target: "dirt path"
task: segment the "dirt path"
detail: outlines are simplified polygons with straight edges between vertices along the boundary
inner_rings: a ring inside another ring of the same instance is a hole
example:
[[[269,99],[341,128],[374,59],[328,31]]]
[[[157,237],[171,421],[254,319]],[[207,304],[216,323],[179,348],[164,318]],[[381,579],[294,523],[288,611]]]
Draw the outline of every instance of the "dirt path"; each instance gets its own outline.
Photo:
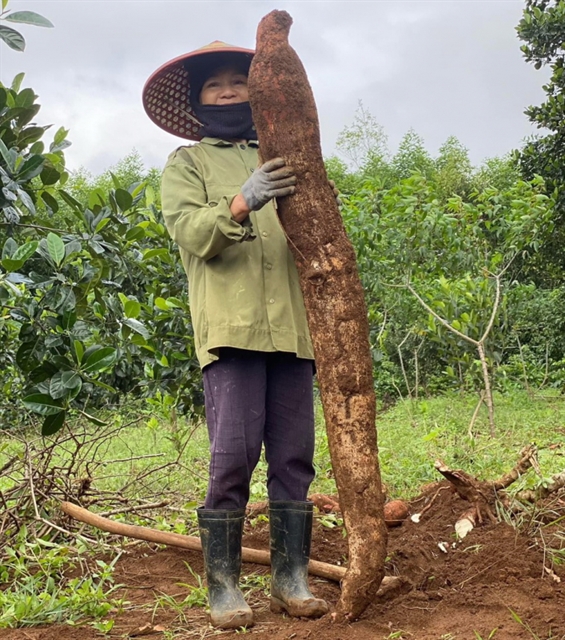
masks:
[[[267,594],[256,590],[249,598],[257,623],[248,635],[276,640],[379,640],[383,639],[438,640],[550,640],[565,640],[565,570],[559,566],[553,568],[564,581],[560,584],[543,569],[551,566],[541,542],[530,538],[504,523],[479,527],[454,546],[453,524],[466,505],[448,489],[443,491],[419,524],[409,521],[390,532],[387,574],[407,576],[414,584],[413,590],[386,603],[371,605],[358,622],[348,626],[332,625],[327,617],[317,621],[293,620],[269,613]],[[197,584],[184,562],[200,575],[204,571],[199,553],[168,549],[155,550],[143,545],[124,555],[117,564],[116,581],[125,585],[122,593],[131,604],[118,617],[109,638],[123,638],[149,624],[171,630],[179,629],[176,640],[216,635],[208,626],[203,608],[184,609],[184,621],[172,610],[154,608],[155,594],[163,593],[184,598],[187,591],[177,583]],[[0,630],[1,640],[92,640],[103,637],[89,626],[73,627],[58,625],[53,627]],[[347,547],[340,528],[329,529],[318,523],[314,533],[312,558],[328,562],[343,562]],[[335,605],[339,596],[339,587],[322,579],[311,579],[312,591]],[[266,523],[247,528],[244,545],[267,549]],[[267,567],[244,565],[245,573],[268,574]],[[163,638],[163,633],[137,637],[146,638]],[[413,513],[423,506],[421,502],[412,505]],[[512,611],[523,621],[522,625],[513,618]]]

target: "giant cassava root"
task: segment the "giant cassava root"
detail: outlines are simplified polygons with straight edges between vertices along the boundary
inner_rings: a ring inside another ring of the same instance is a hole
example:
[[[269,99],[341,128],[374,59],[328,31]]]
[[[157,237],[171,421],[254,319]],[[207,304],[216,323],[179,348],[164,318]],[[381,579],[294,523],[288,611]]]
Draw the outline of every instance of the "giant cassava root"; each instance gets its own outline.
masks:
[[[258,28],[256,52],[249,73],[249,94],[263,161],[279,156],[294,168],[297,178],[296,194],[278,200],[278,213],[297,267],[312,339],[333,467],[348,535],[349,565],[334,616],[337,621],[352,620],[358,617],[374,599],[384,574],[387,534],[384,517],[375,423],[376,413],[367,314],[353,247],[346,235],[337,203],[328,182],[322,157],[317,111],[305,71],[296,53],[287,42],[292,19],[285,11],[273,11],[262,20]]]

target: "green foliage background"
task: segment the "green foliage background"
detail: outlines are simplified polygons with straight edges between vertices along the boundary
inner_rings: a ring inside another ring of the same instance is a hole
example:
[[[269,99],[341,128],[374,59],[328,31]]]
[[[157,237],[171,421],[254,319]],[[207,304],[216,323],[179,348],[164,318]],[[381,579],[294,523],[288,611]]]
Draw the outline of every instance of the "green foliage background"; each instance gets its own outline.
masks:
[[[562,138],[563,56],[556,43],[565,15],[564,2],[528,1],[518,32],[525,42],[524,54],[537,65],[551,64],[554,71],[547,104],[528,109],[529,117],[556,133],[530,142],[520,151],[473,166],[464,147],[450,136],[433,157],[416,131],[408,131],[394,154],[390,153],[385,132],[361,102],[351,125],[345,128],[338,141],[339,155],[327,159],[328,174],[342,192],[344,224],[357,252],[359,271],[366,292],[376,388],[385,401],[453,390],[481,390],[483,379],[475,348],[464,338],[484,339],[489,374],[500,392],[522,385],[552,386],[562,390],[565,379],[565,337],[563,252],[555,249],[563,229],[562,174],[549,171],[562,149],[554,146]],[[69,132],[61,126],[47,144],[48,127],[37,124],[38,98],[20,73],[9,86],[0,86],[0,250],[0,382],[4,398],[0,411],[4,429],[40,419],[44,435],[60,430],[70,414],[81,414],[98,425],[105,417],[97,410],[115,407],[129,397],[145,398],[166,413],[199,414],[202,403],[200,372],[195,357],[185,274],[160,217],[160,170],[144,168],[136,151],[99,177],[81,170],[70,175],[64,164]]]

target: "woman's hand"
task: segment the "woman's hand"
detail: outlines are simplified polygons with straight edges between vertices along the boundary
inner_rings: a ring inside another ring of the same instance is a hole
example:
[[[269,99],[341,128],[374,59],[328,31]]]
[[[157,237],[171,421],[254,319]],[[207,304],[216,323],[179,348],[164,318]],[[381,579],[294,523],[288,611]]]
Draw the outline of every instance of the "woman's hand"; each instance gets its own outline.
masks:
[[[240,193],[235,196],[230,205],[230,209],[232,216],[236,222],[241,224],[248,216],[251,210],[248,206],[242,194]]]
[[[296,177],[292,168],[287,166],[282,158],[275,158],[265,163],[254,172],[243,185],[240,194],[243,198],[249,210],[257,210],[261,208],[273,198],[287,196],[293,194],[295,190]]]

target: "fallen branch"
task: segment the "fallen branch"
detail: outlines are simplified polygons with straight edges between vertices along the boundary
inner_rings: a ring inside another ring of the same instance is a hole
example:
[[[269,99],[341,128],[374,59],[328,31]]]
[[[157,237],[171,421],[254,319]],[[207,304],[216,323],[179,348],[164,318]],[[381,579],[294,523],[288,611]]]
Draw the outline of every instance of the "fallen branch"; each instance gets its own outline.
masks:
[[[196,551],[202,550],[200,538],[167,532],[159,531],[146,527],[121,523],[110,520],[69,502],[61,502],[61,509],[64,513],[74,519],[110,533],[155,543]],[[339,582],[344,578],[347,568],[318,561],[310,560],[308,570],[311,574],[334,581]],[[397,577],[385,577],[377,597],[389,599],[391,593],[403,592],[411,586],[407,580]],[[242,560],[246,562],[270,566],[270,552],[242,547]]]
[[[519,460],[515,467],[511,471],[492,483],[495,490],[499,491],[507,488],[521,476],[525,474],[532,466],[539,475],[540,473],[539,466],[537,460],[537,449],[535,445],[528,445],[521,451]]]
[[[17,453],[0,466],[0,562],[5,548],[12,545],[21,531],[25,531],[28,539],[46,538],[51,542],[81,534],[60,521],[60,513],[56,505],[64,501],[75,503],[88,507],[95,503],[105,515],[146,511],[164,506],[165,502],[178,507],[184,499],[170,478],[169,468],[183,468],[181,461],[183,452],[196,427],[184,432],[176,457],[165,463],[162,454],[137,455],[123,432],[137,423],[137,419],[119,428],[110,425],[92,432],[88,426],[79,423],[71,425],[51,439],[23,437],[19,432],[6,432],[5,437],[12,442]],[[122,441],[130,454],[115,460],[106,459],[109,448],[115,440]],[[118,479],[118,488],[107,492],[99,485],[109,478]],[[111,472],[125,463],[129,467]],[[185,469],[187,474],[194,473],[194,469]],[[152,459],[159,460],[159,464],[152,463]]]

